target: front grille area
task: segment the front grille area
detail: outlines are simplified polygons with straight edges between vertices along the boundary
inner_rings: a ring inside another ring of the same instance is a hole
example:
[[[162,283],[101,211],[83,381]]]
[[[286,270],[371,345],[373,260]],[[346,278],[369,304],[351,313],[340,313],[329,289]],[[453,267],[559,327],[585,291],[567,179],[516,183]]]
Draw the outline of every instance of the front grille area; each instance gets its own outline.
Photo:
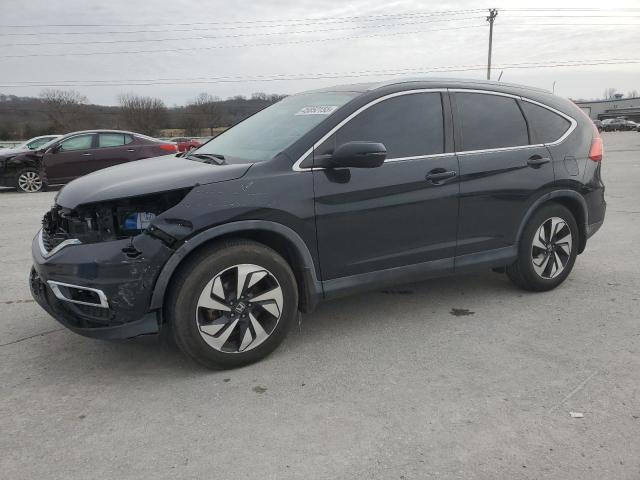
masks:
[[[68,311],[75,319],[78,323],[78,326],[85,328],[111,326],[122,323],[114,320],[114,314],[112,310],[98,307],[69,303],[65,302],[61,302],[61,307]]]

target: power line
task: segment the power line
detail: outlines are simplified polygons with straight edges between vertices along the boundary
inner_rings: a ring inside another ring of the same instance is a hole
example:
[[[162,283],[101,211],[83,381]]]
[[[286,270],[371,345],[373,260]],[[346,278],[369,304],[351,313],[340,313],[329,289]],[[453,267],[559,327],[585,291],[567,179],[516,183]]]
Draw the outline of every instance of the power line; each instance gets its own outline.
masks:
[[[353,29],[353,27],[339,27],[335,28],[306,30],[278,32],[251,33],[227,35],[205,35],[193,37],[188,37],[144,39],[116,40],[88,41],[56,42],[16,43],[0,44],[0,47],[33,46],[75,45],[104,44],[133,43],[155,42],[162,41],[177,41],[192,40],[215,39],[236,38],[262,36],[285,35],[314,33],[318,33]],[[360,28],[364,29],[383,28],[425,24],[445,21],[450,23],[451,19],[436,19],[423,21],[395,23],[387,24],[367,25]],[[480,18],[479,16],[469,17],[457,18],[454,20],[476,20]]]
[[[592,11],[596,12],[603,11],[640,11],[640,8],[615,7],[599,8],[593,8],[571,7],[567,8],[549,7],[544,8],[542,7],[530,7],[528,8],[509,8],[499,9],[502,11],[556,11],[571,12]]]
[[[640,23],[609,23],[605,24],[601,23],[546,23],[542,24],[534,23],[509,23],[507,24],[501,24],[501,28],[506,28],[516,26],[533,26],[537,27],[560,26],[565,26],[569,27],[574,26],[589,26],[602,27],[625,26],[633,26],[640,27]]]
[[[45,53],[24,54],[10,55],[0,55],[0,58],[52,57],[71,56],[90,56],[135,54],[156,53],[163,53],[202,50],[212,50],[234,48],[275,46],[314,43],[329,41],[337,41],[368,38],[430,33],[430,32],[447,31],[470,28],[481,28],[485,25],[466,25],[468,26],[450,27],[439,29],[408,31],[339,37],[286,41],[280,42],[219,45],[207,47],[195,47],[145,50],[123,51],[81,52]]]
[[[640,15],[578,15],[572,14],[570,15],[517,15],[509,18],[595,18],[593,19],[602,18],[640,18]]]
[[[411,12],[392,14],[373,14],[352,16],[336,17],[309,17],[298,19],[276,19],[254,20],[228,21],[218,22],[156,23],[106,24],[42,24],[20,25],[0,25],[0,27],[9,28],[30,28],[53,27],[131,27],[154,26],[180,26],[203,25],[240,25],[271,24],[279,22],[283,26],[290,26],[290,22],[319,22],[348,21],[362,19],[383,18],[405,16],[430,16],[453,15],[483,11],[485,9],[460,9],[452,10]]]
[[[469,65],[377,70],[366,70],[347,72],[336,72],[289,74],[283,74],[248,76],[205,77],[178,79],[148,79],[121,81],[74,81],[68,81],[32,83],[0,84],[1,88],[34,87],[89,87],[112,86],[139,86],[162,85],[197,84],[234,83],[243,82],[263,82],[329,79],[362,77],[453,72],[477,71],[486,70],[486,65],[482,64]],[[494,65],[495,68],[506,69],[521,69],[544,68],[577,67],[605,65],[619,65],[640,64],[640,59],[630,58],[632,59],[596,59],[576,61],[505,63]]]
[[[104,31],[76,32],[1,32],[0,36],[27,36],[60,35],[116,35],[146,33],[166,33],[179,32],[202,31],[210,31],[211,27],[192,27],[188,28],[174,29],[167,29],[116,31]],[[284,24],[233,26],[216,26],[215,30],[224,30],[251,29],[252,31],[256,29],[281,28],[286,28],[302,26],[313,26],[318,25],[346,23],[354,23],[355,20],[340,18],[334,19],[327,19],[321,22],[311,22]],[[398,14],[397,16],[384,18],[362,18],[357,22],[382,22],[416,18],[429,18],[433,15],[413,15],[408,14],[404,15]],[[455,16],[453,18],[434,20],[432,21],[456,21],[461,19]],[[462,12],[454,15],[459,15],[467,12]],[[361,26],[366,27],[366,25]]]
[[[219,29],[227,25],[248,25],[240,28],[260,28],[280,26],[290,26],[295,22],[310,22],[304,24],[331,23],[343,21],[374,21],[381,18],[424,17],[454,15],[482,12],[486,9],[479,8],[477,9],[465,9],[434,11],[419,11],[391,14],[374,14],[340,17],[310,17],[294,19],[268,19],[212,22],[159,23],[99,24],[25,24],[21,25],[11,24],[0,24],[0,28],[38,28],[49,27],[53,28],[70,27],[74,28],[81,27],[136,27],[179,26],[214,25]],[[609,12],[613,11],[628,12],[640,12],[640,8],[611,7],[607,8],[587,8],[577,7],[575,8],[511,8],[499,9],[504,12],[563,12],[567,13],[584,12]],[[103,33],[107,34],[120,33],[141,33],[139,32],[39,32],[33,35],[60,34],[98,34]],[[17,33],[17,35],[30,35],[33,33]]]

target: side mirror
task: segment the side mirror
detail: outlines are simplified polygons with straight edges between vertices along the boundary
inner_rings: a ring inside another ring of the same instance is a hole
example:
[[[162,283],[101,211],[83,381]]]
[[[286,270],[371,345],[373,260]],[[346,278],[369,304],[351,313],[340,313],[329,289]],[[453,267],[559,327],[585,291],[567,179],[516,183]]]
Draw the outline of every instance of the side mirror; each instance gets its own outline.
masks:
[[[375,168],[381,166],[385,161],[387,152],[385,147],[382,143],[361,141],[351,141],[343,144],[336,148],[332,155],[328,155],[324,158],[320,158],[316,166],[330,168]]]

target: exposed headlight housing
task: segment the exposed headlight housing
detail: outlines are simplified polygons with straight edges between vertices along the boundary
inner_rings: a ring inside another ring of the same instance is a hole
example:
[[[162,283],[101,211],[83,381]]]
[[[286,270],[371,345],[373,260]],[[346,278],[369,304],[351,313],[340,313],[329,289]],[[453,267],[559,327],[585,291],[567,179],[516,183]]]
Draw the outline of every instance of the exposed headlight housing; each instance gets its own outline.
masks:
[[[46,214],[43,220],[43,235],[49,248],[53,248],[58,244],[69,239],[77,239],[82,243],[91,243],[128,238],[139,234],[149,227],[151,222],[154,218],[178,204],[189,192],[191,188],[107,201],[98,203],[81,205],[74,209],[66,209],[56,205]]]

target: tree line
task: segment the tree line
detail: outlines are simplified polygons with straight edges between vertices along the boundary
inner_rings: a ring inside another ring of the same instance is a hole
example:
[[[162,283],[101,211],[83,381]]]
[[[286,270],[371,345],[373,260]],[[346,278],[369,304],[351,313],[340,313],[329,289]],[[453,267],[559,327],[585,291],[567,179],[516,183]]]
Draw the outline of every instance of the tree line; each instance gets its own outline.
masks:
[[[224,100],[206,92],[201,93],[184,106],[168,107],[161,98],[128,93],[124,93],[118,96],[118,106],[105,106],[90,104],[88,98],[77,91],[56,89],[47,89],[42,91],[39,97],[19,97],[0,94],[0,140],[21,139],[51,133],[62,134],[78,130],[102,128],[124,129],[157,137],[163,129],[182,129],[185,136],[201,136],[214,135],[214,129],[230,126],[282,99],[285,95],[259,93],[255,93],[248,98],[238,96]]]

